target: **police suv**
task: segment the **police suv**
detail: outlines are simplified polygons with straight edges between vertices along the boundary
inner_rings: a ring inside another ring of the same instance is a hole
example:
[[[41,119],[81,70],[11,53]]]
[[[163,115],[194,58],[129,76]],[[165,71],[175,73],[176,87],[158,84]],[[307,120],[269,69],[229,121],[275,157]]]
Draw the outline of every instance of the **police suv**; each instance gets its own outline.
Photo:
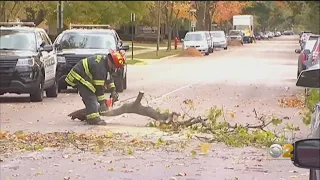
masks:
[[[125,51],[129,49],[129,45],[125,46],[122,42],[115,30],[110,27],[110,25],[80,25],[70,24],[70,29],[62,32],[55,40],[54,45],[58,51],[57,59],[58,57],[58,73],[59,91],[66,89],[68,85],[65,81],[65,77],[69,72],[80,60],[96,54],[107,54],[110,48],[115,51]],[[123,90],[127,88],[127,64],[122,68],[117,70],[111,74],[114,80],[117,92],[123,92]]]
[[[30,94],[30,100],[33,102],[41,102],[45,91],[47,97],[58,97],[58,88],[56,79],[57,57],[53,45],[46,32],[40,28],[36,28],[34,22],[0,22],[0,96],[5,93]]]

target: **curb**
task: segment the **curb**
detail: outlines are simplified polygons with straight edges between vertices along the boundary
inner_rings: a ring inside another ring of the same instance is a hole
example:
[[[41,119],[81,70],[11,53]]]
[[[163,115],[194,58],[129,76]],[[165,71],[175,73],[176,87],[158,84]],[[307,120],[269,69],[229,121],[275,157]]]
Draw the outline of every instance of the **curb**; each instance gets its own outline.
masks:
[[[178,56],[180,54],[174,54],[176,55],[167,56],[159,59],[159,60],[163,60],[167,59]]]

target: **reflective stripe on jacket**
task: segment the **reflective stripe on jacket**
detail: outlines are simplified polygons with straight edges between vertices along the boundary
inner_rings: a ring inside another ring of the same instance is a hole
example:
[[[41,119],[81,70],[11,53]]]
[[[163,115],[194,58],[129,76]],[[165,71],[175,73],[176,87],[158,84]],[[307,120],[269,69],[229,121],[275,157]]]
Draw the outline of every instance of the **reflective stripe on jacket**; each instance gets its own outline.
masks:
[[[65,80],[70,85],[74,87],[77,83],[81,83],[82,84],[92,91],[92,92],[96,94],[98,102],[99,101],[103,101],[106,99],[104,95],[104,88],[105,80],[107,76],[109,70],[107,61],[107,57],[102,55],[95,55],[87,58],[83,59],[76,64],[68,74]]]

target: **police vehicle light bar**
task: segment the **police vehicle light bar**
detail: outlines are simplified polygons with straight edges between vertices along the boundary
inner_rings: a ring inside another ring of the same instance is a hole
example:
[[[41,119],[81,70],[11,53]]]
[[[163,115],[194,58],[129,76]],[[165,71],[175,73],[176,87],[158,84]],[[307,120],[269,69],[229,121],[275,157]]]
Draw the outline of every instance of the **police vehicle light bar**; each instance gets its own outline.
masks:
[[[10,27],[19,26],[34,27],[36,26],[34,22],[0,22],[0,26],[5,27]]]
[[[70,29],[112,29],[111,25],[87,25],[75,24],[71,24],[70,22]]]

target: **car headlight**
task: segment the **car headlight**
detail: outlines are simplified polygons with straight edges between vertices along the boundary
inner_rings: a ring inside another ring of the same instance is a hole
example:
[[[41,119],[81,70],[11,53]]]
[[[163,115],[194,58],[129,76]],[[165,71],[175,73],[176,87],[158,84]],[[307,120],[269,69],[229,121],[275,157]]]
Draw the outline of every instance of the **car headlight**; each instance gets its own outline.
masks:
[[[61,56],[57,56],[57,59],[58,63],[66,63],[66,61],[65,57]]]
[[[30,67],[34,66],[35,62],[34,58],[25,58],[21,59],[18,59],[16,66],[32,66]]]

